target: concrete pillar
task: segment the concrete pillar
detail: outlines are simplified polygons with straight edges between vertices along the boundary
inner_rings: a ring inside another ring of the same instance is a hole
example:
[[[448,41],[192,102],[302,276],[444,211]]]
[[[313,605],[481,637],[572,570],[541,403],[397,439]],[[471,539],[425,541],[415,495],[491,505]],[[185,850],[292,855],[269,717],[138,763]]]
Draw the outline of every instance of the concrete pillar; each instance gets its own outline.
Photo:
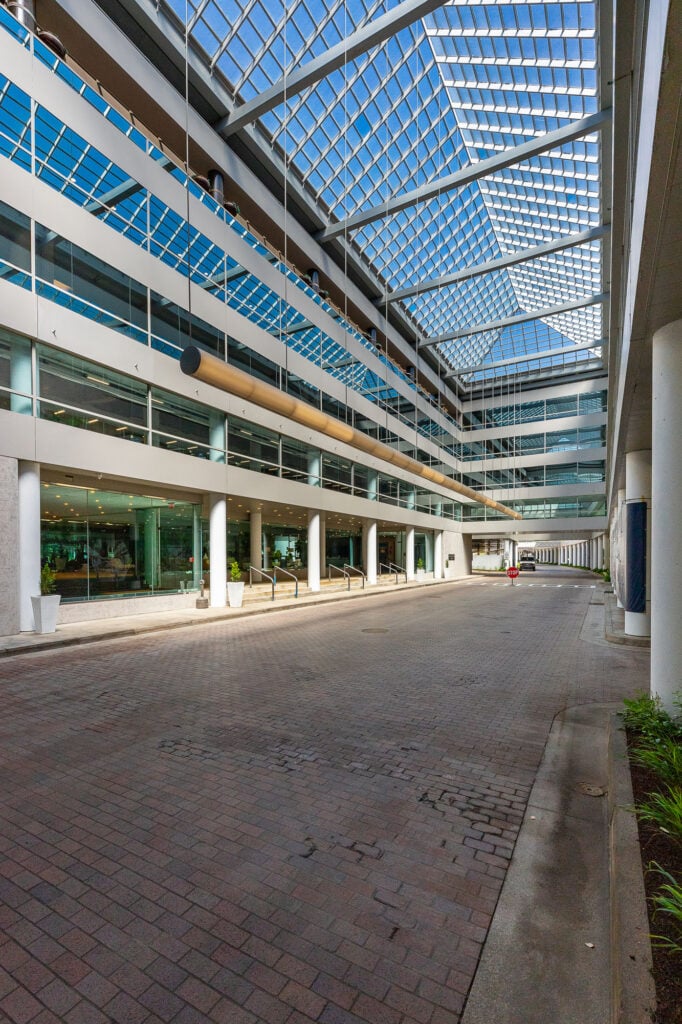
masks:
[[[367,496],[368,500],[378,500],[378,472],[373,470],[368,470],[367,475]]]
[[[625,505],[625,489],[620,489],[617,493],[617,506],[614,536],[615,560],[614,590],[619,608],[624,608],[625,572],[624,515]]]
[[[414,527],[410,526],[406,530],[406,541],[405,560],[406,576],[407,580],[413,580],[415,577],[415,531]]]
[[[626,560],[628,575],[625,597],[625,633],[634,636],[649,636],[651,631],[650,566],[650,533],[649,526],[651,499],[651,475],[652,463],[650,450],[626,453],[626,537],[627,551]],[[640,574],[644,575],[644,610],[629,610],[641,595],[635,591]],[[636,528],[632,518],[644,505],[643,522],[638,523]]]
[[[250,564],[256,568],[262,569],[262,513],[259,509],[250,512]]]
[[[315,592],[320,591],[320,513],[312,508],[308,513],[308,586],[310,590]]]
[[[209,516],[210,532],[210,607],[225,607],[227,603],[227,505],[225,494],[212,493],[209,498],[210,510]]]
[[[321,570],[320,570],[323,575],[326,573],[327,564],[326,553],[326,516],[324,513],[320,513],[319,520],[319,558]]]
[[[373,585],[377,583],[377,523],[373,520],[363,522],[362,532],[363,554],[363,564],[368,584]]]
[[[444,568],[443,561],[443,531],[434,531],[434,562],[433,567],[434,579],[439,579],[443,578],[443,572]]]
[[[605,536],[601,533],[597,539],[597,552],[596,569],[602,570],[605,566]]]
[[[18,476],[19,466],[17,459],[0,456],[0,563],[2,567],[3,584],[0,588],[0,636],[16,635],[20,629],[19,596],[20,571],[19,490]]]
[[[40,515],[40,466],[36,462],[20,461],[18,465],[19,572],[19,627],[21,631],[31,631],[35,629],[31,597],[40,593],[41,554]]]
[[[681,690],[682,642],[682,532],[680,528],[680,510],[682,506],[682,467],[679,450],[682,432],[682,320],[678,320],[658,330],[652,338],[652,432],[651,535],[651,693],[660,697],[665,708],[672,713],[677,713],[672,697]]]

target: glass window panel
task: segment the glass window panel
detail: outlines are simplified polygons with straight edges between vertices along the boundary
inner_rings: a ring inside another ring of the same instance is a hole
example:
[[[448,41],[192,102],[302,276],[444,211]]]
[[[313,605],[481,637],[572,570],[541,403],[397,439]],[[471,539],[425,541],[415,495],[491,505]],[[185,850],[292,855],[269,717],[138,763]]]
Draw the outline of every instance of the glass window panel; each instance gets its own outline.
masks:
[[[36,275],[39,280],[38,291],[53,300],[114,330],[118,330],[146,344],[147,338],[147,289],[137,281],[40,224],[36,224]]]
[[[68,423],[73,412],[79,411],[89,413],[84,422],[73,423],[96,431],[111,433],[105,423],[128,424],[140,427],[147,426],[147,385],[106,368],[45,346],[39,345],[38,350],[38,390],[41,401],[41,416]]]
[[[28,416],[32,414],[32,380],[31,345],[29,340],[0,328],[0,408]]]
[[[228,462],[238,467],[274,475],[279,475],[280,454],[279,435],[260,426],[228,416]]]
[[[152,388],[152,442],[155,446],[201,458],[223,462],[225,457],[225,417],[223,413],[186,398],[158,389]]]

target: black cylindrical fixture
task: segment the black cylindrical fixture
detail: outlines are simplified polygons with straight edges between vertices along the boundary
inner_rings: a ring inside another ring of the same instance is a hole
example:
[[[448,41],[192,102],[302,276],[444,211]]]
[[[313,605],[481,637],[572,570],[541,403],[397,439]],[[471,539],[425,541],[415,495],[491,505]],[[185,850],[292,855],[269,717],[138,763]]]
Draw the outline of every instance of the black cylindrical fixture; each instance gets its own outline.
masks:
[[[222,206],[224,202],[224,181],[223,174],[219,171],[215,169],[208,170],[209,189],[211,196]]]
[[[15,17],[24,27],[33,31],[35,30],[35,5],[34,0],[8,0],[7,6],[10,11]]]
[[[315,268],[310,268],[308,271],[308,275],[310,279],[311,287],[317,292],[319,292],[319,271]]]

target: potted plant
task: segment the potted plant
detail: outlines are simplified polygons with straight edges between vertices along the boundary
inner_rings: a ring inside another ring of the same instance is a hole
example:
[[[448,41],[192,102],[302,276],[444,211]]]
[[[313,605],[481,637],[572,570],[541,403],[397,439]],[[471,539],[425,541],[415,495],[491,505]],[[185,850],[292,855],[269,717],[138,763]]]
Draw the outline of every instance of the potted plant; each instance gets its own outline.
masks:
[[[232,561],[230,568],[230,578],[227,584],[228,598],[228,603],[230,607],[238,608],[242,606],[243,600],[244,584],[242,577],[241,569],[237,561]]]
[[[417,578],[424,578],[424,562],[421,557],[417,559],[416,572]]]
[[[56,588],[55,573],[47,563],[41,570],[40,579],[40,595],[31,597],[36,632],[43,634],[55,632],[59,605],[62,596],[54,593]]]

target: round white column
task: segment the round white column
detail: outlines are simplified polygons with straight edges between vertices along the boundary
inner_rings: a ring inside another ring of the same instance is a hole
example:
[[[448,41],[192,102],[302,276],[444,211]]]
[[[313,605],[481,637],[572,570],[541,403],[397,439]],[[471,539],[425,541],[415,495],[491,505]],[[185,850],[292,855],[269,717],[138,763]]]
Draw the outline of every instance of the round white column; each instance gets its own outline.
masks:
[[[316,592],[320,591],[320,513],[314,510],[309,510],[308,517],[308,586],[311,591]]]
[[[624,628],[626,634],[636,636],[650,636],[651,630],[650,565],[650,525],[651,479],[652,463],[650,450],[626,453],[626,487],[625,491],[626,509],[628,503],[645,501],[647,505],[647,518],[646,527],[647,535],[645,555],[646,579],[646,610],[642,612],[632,612],[625,609]],[[628,565],[634,554],[629,550],[627,556]]]
[[[327,571],[326,552],[326,516],[324,513],[320,513],[319,518],[319,555],[320,571],[323,575]]]
[[[413,526],[409,526],[406,530],[406,545],[405,560],[406,576],[407,580],[411,580],[415,579],[415,530]]]
[[[682,533],[680,527],[680,510],[682,506],[682,468],[679,448],[682,435],[682,319],[665,326],[654,334],[652,345],[652,427],[651,534],[651,694],[659,696],[667,711],[674,712],[673,695],[681,689],[682,639]]]
[[[617,493],[617,501],[616,524],[614,533],[615,563],[614,590],[619,608],[623,608],[625,569],[625,544],[624,529],[625,489],[620,489]]]
[[[600,570],[604,568],[604,535],[600,534],[597,539],[596,568]]]
[[[250,512],[250,564],[256,568],[262,569],[262,513],[259,509]]]
[[[40,467],[38,463],[18,461],[18,522],[19,544],[19,623],[21,631],[33,631],[35,627],[31,598],[40,594],[41,554],[40,513]]]
[[[226,549],[227,537],[227,504],[225,495],[214,493],[210,495],[210,517],[209,521],[210,537],[210,607],[225,607],[227,603],[227,553]]]
[[[372,520],[363,522],[363,562],[368,584],[373,585],[377,583],[377,525],[376,521]]]
[[[439,579],[443,578],[444,567],[443,562],[443,531],[435,531],[434,536],[434,568],[433,566],[434,579]]]

